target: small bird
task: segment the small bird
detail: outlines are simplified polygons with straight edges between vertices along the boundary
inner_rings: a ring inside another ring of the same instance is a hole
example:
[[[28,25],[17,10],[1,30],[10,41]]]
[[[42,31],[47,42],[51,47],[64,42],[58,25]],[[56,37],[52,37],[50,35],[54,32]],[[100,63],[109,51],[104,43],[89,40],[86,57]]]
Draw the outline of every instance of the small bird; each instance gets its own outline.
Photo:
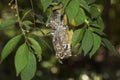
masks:
[[[61,60],[68,57],[72,56],[71,51],[71,47],[68,40],[68,36],[67,32],[68,26],[64,24],[62,19],[61,18],[60,11],[58,10],[57,9],[54,13],[54,14],[51,18],[47,25],[45,26],[50,26],[52,28],[51,32],[53,39],[52,37],[52,41],[54,48],[54,49],[56,52],[56,56],[58,59],[61,64],[63,62]]]

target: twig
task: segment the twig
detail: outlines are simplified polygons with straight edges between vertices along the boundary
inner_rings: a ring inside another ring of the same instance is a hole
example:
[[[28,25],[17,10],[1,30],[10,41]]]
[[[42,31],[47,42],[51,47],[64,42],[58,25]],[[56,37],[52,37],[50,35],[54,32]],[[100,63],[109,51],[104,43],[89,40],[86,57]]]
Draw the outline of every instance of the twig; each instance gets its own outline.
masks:
[[[24,29],[22,27],[22,23],[19,12],[18,0],[15,0],[16,7],[16,11],[18,19],[18,23],[23,35],[24,35],[25,41],[27,41],[27,40]]]
[[[33,19],[34,27],[36,27],[35,15],[34,7],[33,4],[33,0],[30,0],[31,5],[32,9]]]

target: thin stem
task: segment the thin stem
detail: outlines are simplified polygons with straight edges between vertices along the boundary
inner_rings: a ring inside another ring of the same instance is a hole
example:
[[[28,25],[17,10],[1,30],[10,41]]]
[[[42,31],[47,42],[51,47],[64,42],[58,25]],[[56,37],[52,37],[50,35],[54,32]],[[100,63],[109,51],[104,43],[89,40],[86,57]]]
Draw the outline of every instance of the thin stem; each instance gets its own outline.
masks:
[[[25,34],[25,32],[23,28],[22,27],[22,23],[19,12],[18,0],[15,0],[16,7],[16,11],[18,19],[18,23],[23,35],[24,35],[25,41],[27,41]]]
[[[33,0],[30,0],[31,5],[32,9],[33,19],[34,27],[36,27],[35,15],[34,7],[33,4]]]
[[[26,16],[27,14],[28,16],[28,13],[32,10],[28,10],[23,16],[21,20],[22,22]]]

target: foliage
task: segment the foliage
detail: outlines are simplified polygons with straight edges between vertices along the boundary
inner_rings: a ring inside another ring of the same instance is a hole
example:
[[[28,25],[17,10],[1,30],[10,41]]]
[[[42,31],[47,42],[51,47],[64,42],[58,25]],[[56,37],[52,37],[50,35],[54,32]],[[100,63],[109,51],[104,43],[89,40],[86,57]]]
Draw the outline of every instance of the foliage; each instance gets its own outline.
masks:
[[[49,47],[49,44],[41,38],[45,37],[49,31],[49,29],[47,32],[47,27],[44,26],[48,23],[46,23],[50,18],[51,15],[53,15],[54,9],[58,9],[61,11],[61,15],[67,15],[68,24],[74,31],[71,42],[71,45],[73,49],[75,48],[77,44],[80,44],[79,51],[76,53],[82,53],[86,56],[87,54],[90,58],[91,57],[94,55],[101,45],[103,45],[107,47],[113,54],[117,54],[116,49],[115,51],[114,47],[106,37],[105,33],[103,32],[104,28],[104,24],[102,19],[100,15],[100,10],[95,2],[96,0],[51,0],[39,0],[38,3],[39,3],[38,5],[36,1],[34,5],[33,2],[33,0],[30,0],[29,4],[31,5],[30,10],[26,9],[24,9],[21,11],[20,12],[22,5],[18,0],[15,0],[15,3],[11,1],[9,4],[11,5],[9,6],[13,6],[16,11],[18,20],[16,22],[16,19],[11,20],[7,20],[4,22],[0,24],[0,29],[6,29],[13,25],[17,22],[19,25],[19,29],[21,32],[21,34],[13,38],[9,41],[8,42],[3,49],[1,54],[1,58],[0,62],[2,62],[15,48],[17,44],[19,44],[20,40],[22,43],[22,45],[20,45],[16,51],[15,58],[15,62],[16,74],[18,77],[20,73],[21,77],[21,79],[24,80],[31,80],[34,76],[36,71],[36,67],[37,63],[36,64],[36,59],[35,55],[37,56],[39,63],[42,59],[43,48],[42,47],[46,45],[47,47],[51,48],[51,44]],[[38,41],[33,35],[37,36],[40,40]],[[36,9],[36,8],[42,11],[38,13]],[[37,34],[37,30],[41,31],[39,33],[41,34]],[[58,5],[62,3],[62,7],[61,7]],[[42,31],[45,29],[46,29],[46,31]]]
[[[1,62],[9,55],[16,46],[19,41],[21,37],[21,35],[19,35],[13,38],[9,41],[8,42],[5,46],[3,50],[2,49],[1,58]]]

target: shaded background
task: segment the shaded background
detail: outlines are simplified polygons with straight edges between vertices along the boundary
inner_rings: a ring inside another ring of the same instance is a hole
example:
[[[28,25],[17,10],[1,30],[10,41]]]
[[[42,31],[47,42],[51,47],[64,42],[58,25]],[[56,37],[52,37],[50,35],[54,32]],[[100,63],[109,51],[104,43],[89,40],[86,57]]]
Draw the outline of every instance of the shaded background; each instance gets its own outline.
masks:
[[[99,50],[97,52],[92,59],[90,59],[87,57],[79,56],[73,57],[64,61],[63,60],[63,64],[60,64],[56,59],[54,54],[48,49],[43,50],[43,55],[42,53],[43,60],[39,63],[38,64],[37,69],[38,67],[35,77],[34,76],[33,80],[120,80],[120,59],[111,55],[111,54],[105,47],[101,46]],[[116,46],[116,48],[120,54],[120,0],[97,0],[98,6],[102,11],[102,13],[101,14],[105,24],[105,32],[108,36],[109,40]],[[16,77],[14,63],[14,57],[15,51],[13,51],[11,55],[7,57],[5,61],[1,64],[0,65],[0,80],[20,80],[20,77]],[[10,6],[8,6],[8,3],[11,1],[9,0],[0,0],[0,23],[6,21],[4,20],[13,19],[15,16],[15,10],[12,10]],[[17,34],[21,33],[20,32],[16,26],[18,25],[16,23],[14,26],[4,30],[0,30],[0,52],[2,51],[3,47],[7,41]],[[18,0],[20,1],[21,9],[26,9],[30,8],[29,0]],[[39,4],[39,0],[35,0],[33,1],[38,2],[39,9],[36,9],[36,13],[40,13],[43,15],[41,11],[41,7]],[[46,41],[49,41],[49,37],[45,37]],[[50,41],[49,44],[51,44]]]

